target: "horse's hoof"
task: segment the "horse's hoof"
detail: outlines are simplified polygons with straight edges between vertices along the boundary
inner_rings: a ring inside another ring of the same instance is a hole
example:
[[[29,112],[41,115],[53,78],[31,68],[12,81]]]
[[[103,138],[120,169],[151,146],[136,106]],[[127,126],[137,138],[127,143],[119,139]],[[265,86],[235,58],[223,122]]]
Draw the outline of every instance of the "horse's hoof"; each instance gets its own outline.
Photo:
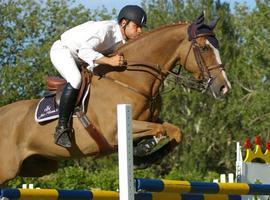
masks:
[[[160,148],[152,153],[153,154],[148,155],[141,157],[143,156],[134,156],[133,158],[134,168],[137,169],[144,169],[152,165],[153,164],[159,164],[162,160],[162,158],[170,152],[172,151],[171,144],[169,143],[167,143]]]
[[[158,144],[156,141],[153,137],[151,138],[146,138],[141,141],[135,146],[134,145],[133,151],[133,155],[138,157],[142,157],[153,154],[153,153],[157,151],[165,145],[169,143],[170,142],[168,138],[164,138],[158,141]]]
[[[154,138],[147,138],[140,141],[135,147],[134,145],[133,152],[134,156],[142,157],[149,154],[153,149],[156,145],[157,144]]]
[[[138,163],[138,165],[136,160],[136,163],[134,165],[134,170],[142,170],[148,168],[151,164],[144,162]]]
[[[70,135],[72,131],[73,130],[69,128],[57,127],[56,130],[54,137],[55,141],[55,145],[56,144],[63,147],[68,148],[70,148],[72,146],[71,142]]]

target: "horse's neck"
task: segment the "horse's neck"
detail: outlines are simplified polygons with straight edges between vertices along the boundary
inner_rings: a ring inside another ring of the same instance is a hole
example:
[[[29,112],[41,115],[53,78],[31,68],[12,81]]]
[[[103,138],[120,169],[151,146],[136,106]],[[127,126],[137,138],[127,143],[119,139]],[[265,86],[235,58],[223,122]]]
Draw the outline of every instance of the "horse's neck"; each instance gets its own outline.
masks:
[[[182,42],[186,37],[186,29],[187,25],[183,24],[179,24],[161,28],[154,31],[146,34],[134,41],[129,43],[119,50],[119,51],[124,53],[124,55],[128,62],[131,61],[136,62],[139,64],[149,63],[155,66],[159,66],[163,71],[170,70],[173,66],[179,56],[177,53]],[[157,77],[158,72],[154,73],[149,73],[149,66],[144,67],[140,66],[131,71],[127,70],[124,72],[126,76],[117,77],[121,79],[126,83],[139,89],[140,90],[144,91],[150,95],[154,95],[160,86],[161,82]]]
[[[147,33],[141,37],[123,47],[122,49],[127,60],[131,59],[132,60],[146,61],[152,63],[158,64],[163,67],[163,69],[169,70],[166,65],[169,61],[173,59],[172,57],[175,56],[175,52],[183,40],[186,36],[186,30],[187,24],[179,24],[177,25],[173,25],[166,27],[160,28],[151,32]]]

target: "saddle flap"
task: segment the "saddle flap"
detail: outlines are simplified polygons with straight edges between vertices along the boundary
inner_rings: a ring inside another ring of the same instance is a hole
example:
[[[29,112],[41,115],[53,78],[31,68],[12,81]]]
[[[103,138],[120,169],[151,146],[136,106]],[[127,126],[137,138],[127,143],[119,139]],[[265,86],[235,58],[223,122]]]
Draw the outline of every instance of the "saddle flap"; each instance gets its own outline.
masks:
[[[63,87],[65,87],[63,86],[67,83],[65,79],[58,77],[54,76],[50,76],[48,77],[47,77],[46,81],[47,89],[51,91],[56,91]]]

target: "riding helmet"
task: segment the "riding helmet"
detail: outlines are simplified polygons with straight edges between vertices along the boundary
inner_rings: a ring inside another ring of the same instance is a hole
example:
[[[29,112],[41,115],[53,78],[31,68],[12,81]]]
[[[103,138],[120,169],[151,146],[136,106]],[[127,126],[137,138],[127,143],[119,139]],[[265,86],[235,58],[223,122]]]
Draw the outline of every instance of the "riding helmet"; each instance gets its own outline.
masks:
[[[119,24],[122,19],[126,19],[132,21],[138,25],[141,26],[146,26],[147,16],[144,10],[140,7],[136,5],[128,5],[124,7],[123,7],[119,13],[118,18],[118,20]]]

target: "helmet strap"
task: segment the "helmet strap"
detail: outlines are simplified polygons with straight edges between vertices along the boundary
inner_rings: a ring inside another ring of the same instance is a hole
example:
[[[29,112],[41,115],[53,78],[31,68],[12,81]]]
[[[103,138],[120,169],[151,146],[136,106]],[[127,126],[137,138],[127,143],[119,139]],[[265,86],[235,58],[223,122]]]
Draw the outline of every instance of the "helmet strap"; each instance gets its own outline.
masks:
[[[123,27],[123,28],[125,31],[128,24],[129,24],[131,20],[126,20],[126,23]]]
[[[131,20],[126,20],[126,24],[121,28],[123,28],[126,39],[128,39],[127,35],[126,34],[126,28],[128,24],[129,24]]]

